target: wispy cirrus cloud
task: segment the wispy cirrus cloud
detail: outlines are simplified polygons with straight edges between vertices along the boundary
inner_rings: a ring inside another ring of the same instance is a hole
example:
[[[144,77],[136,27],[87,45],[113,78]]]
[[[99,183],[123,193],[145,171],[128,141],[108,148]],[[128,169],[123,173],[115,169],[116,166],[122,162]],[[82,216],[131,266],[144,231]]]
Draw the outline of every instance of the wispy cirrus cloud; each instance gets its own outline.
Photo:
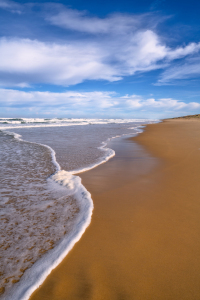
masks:
[[[200,57],[196,57],[185,60],[183,63],[177,64],[169,68],[163,72],[159,80],[158,81],[157,85],[160,85],[171,84],[178,81],[179,80],[184,80],[189,78],[192,79],[198,78],[200,75]]]
[[[13,13],[17,13],[20,14],[23,7],[22,5],[14,1],[8,0],[0,0],[0,8],[3,9],[7,10]]]
[[[59,26],[66,29],[71,30],[93,34],[122,34],[126,33],[127,34],[132,32],[140,27],[144,26],[145,22],[145,17],[149,19],[148,14],[139,15],[119,14],[112,14],[106,17],[102,18],[91,16],[85,11],[80,11],[63,7],[62,11],[55,13],[50,13],[46,18],[47,21],[54,25]]]

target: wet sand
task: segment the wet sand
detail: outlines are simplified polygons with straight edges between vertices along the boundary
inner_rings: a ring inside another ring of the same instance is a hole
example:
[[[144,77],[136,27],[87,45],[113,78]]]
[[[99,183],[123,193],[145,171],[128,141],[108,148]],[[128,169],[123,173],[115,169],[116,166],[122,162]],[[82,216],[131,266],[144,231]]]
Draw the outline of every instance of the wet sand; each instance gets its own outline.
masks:
[[[48,277],[41,287],[32,295],[31,300],[83,300],[87,299],[96,300],[121,300],[132,299],[136,300],[175,299],[182,299],[195,300],[200,299],[200,120],[178,120],[167,120],[162,123],[148,125],[143,133],[132,139],[114,140],[112,145],[116,152],[116,156],[107,163],[81,175],[85,187],[91,192],[94,203],[94,211],[91,224],[81,239],[75,246],[65,259]]]

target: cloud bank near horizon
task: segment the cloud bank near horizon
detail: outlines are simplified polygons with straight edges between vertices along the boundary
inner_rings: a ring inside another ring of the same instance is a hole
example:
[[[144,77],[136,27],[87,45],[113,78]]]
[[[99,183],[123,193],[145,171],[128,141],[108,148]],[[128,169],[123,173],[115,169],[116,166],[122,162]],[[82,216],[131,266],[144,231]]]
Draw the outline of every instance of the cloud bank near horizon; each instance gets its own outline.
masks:
[[[145,116],[153,112],[154,116],[169,114],[174,115],[186,114],[189,112],[194,112],[194,113],[200,109],[200,104],[196,102],[185,103],[184,101],[168,98],[162,98],[158,99],[150,98],[145,99],[138,95],[128,95],[120,96],[114,92],[95,91],[93,92],[83,92],[69,91],[61,93],[43,92],[34,91],[28,92],[9,89],[0,89],[0,107],[4,108],[6,112],[11,112],[20,113],[22,107],[33,114],[48,115],[54,116],[57,115],[74,116],[94,113],[93,116],[100,117],[102,116],[109,117],[120,115],[124,117],[128,117],[132,116],[136,113]]]

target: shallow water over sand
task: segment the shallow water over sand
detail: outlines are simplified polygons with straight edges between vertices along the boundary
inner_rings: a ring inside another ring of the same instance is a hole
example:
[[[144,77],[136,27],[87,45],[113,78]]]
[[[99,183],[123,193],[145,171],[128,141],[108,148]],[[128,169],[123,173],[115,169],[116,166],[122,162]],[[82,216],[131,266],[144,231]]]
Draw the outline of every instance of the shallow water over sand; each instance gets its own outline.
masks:
[[[31,267],[33,263],[47,251],[53,248],[58,241],[65,235],[72,225],[74,213],[78,213],[78,207],[75,199],[66,196],[66,191],[53,186],[47,179],[49,175],[55,172],[55,167],[52,163],[50,150],[37,144],[32,144],[16,140],[13,136],[7,135],[0,133],[0,154],[1,158],[0,187],[0,205],[1,209],[0,216],[1,221],[0,223],[1,237],[0,254],[1,258],[0,267],[0,282],[1,290],[8,289],[14,283],[18,282],[25,270]]]
[[[52,161],[52,153],[51,149],[42,145],[47,145],[54,149],[56,153],[56,158],[62,169],[68,171],[88,168],[107,160],[114,152],[103,144],[107,139],[125,134],[135,133],[138,131],[134,129],[141,123],[129,123],[125,124],[100,124],[84,126],[52,127],[15,128],[8,130],[21,135],[21,140],[17,139],[13,134],[7,134],[0,131],[0,140],[1,168],[0,177],[1,192],[0,196],[1,214],[1,245],[0,252],[1,256],[0,275],[0,293],[5,294],[17,282],[22,278],[25,271],[29,269],[37,260],[56,246],[72,231],[80,215],[84,213],[80,200],[73,196],[73,192],[76,188],[70,190],[70,182],[63,186],[63,182],[56,183],[48,177],[56,172],[57,168],[54,161]]]

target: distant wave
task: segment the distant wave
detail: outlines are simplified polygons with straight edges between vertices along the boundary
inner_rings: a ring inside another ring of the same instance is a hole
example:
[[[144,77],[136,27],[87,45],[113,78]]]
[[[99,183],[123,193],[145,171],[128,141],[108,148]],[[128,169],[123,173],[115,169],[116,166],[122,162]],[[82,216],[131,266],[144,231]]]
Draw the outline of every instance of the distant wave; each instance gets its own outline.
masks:
[[[156,121],[158,120],[140,119],[90,119],[78,118],[80,119],[74,118],[53,118],[49,119],[45,118],[0,118],[0,129],[25,128],[24,127],[30,128],[31,127],[52,127],[67,126],[84,125],[105,124],[120,124],[124,123],[141,122]]]

